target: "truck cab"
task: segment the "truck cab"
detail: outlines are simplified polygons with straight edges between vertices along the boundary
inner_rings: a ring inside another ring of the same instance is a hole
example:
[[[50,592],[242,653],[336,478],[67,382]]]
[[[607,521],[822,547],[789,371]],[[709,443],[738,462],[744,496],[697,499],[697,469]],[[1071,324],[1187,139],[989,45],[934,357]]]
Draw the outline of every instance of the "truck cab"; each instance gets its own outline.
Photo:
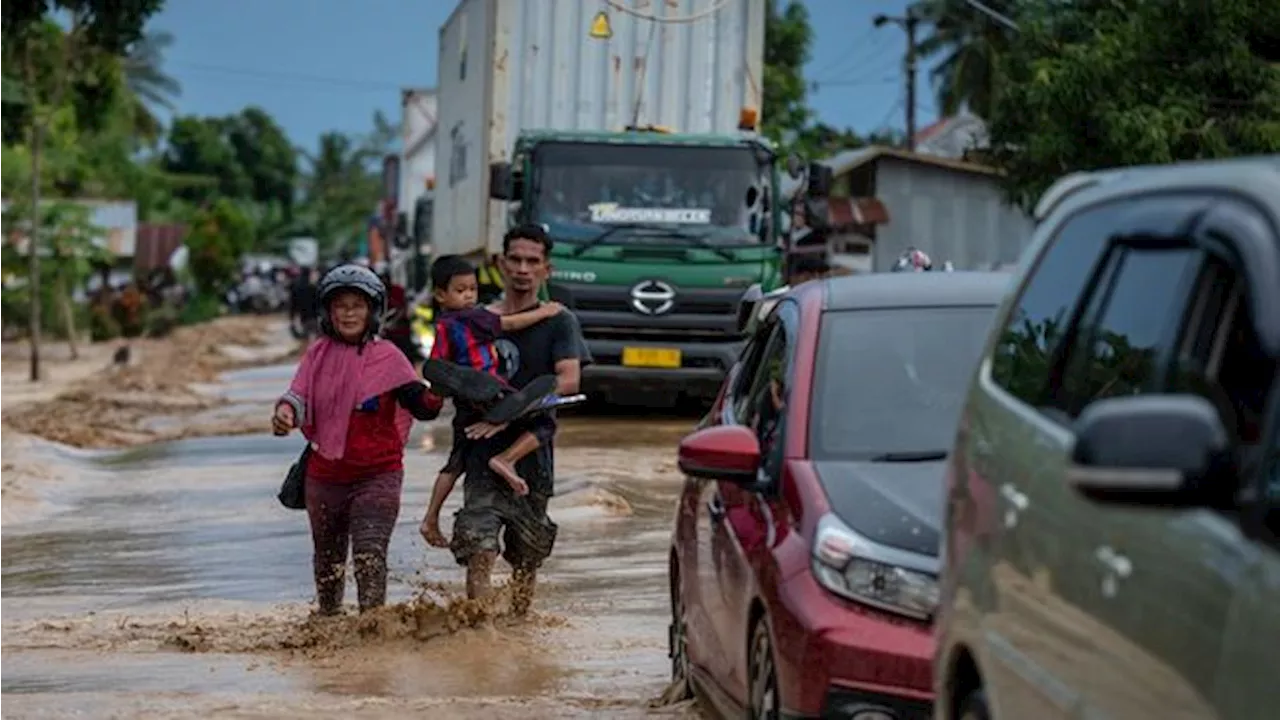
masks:
[[[574,311],[595,362],[583,371],[584,392],[616,398],[624,395],[651,405],[684,397],[712,399],[744,342],[737,312],[744,293],[754,285],[766,291],[782,286],[794,199],[782,196],[782,172],[794,181],[808,173],[805,195],[823,195],[830,184],[830,170],[817,164],[804,168],[795,157],[782,161],[770,143],[754,134],[683,134],[649,126],[618,132],[568,131],[523,131],[517,138],[511,160],[490,165],[489,198],[507,203],[506,224],[530,222],[544,224],[554,242],[549,295]]]

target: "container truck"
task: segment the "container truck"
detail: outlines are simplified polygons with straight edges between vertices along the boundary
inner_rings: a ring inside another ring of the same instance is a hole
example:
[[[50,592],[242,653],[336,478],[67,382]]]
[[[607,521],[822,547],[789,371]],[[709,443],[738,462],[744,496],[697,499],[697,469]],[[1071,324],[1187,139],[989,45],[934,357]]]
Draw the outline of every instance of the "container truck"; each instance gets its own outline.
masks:
[[[554,241],[549,296],[566,304],[576,315],[594,361],[583,373],[584,391],[595,394],[640,393],[649,403],[681,396],[713,397],[742,347],[737,306],[749,286],[769,291],[785,283],[784,262],[793,215],[812,228],[806,197],[823,197],[832,180],[828,167],[782,156],[759,134],[766,3],[749,0],[702,0],[629,5],[631,13],[588,0],[462,0],[439,32],[439,167],[432,238],[434,253],[470,256],[490,274],[506,228],[525,221],[543,224]]]

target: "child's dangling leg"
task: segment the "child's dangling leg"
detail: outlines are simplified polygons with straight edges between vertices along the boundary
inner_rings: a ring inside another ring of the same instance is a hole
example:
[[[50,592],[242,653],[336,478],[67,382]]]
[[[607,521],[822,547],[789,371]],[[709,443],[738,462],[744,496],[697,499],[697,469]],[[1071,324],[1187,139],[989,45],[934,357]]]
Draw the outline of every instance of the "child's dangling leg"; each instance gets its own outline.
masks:
[[[528,483],[516,472],[515,466],[521,459],[538,449],[540,445],[538,438],[529,432],[524,432],[507,449],[491,458],[489,462],[489,467],[506,481],[516,494],[521,496],[529,494]]]

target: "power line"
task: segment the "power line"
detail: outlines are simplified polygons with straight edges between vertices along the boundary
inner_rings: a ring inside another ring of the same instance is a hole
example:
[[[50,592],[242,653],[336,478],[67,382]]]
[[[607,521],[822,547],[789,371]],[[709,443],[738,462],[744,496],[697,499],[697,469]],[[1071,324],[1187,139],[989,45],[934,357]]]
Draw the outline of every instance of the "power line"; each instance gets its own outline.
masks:
[[[399,93],[403,86],[398,84],[381,81],[365,80],[256,69],[183,62],[166,63],[178,67],[203,72],[268,81],[285,82],[292,84],[305,83],[330,87],[342,87],[358,90],[384,92],[391,91]]]
[[[889,126],[890,119],[904,107],[904,98],[900,96],[889,109],[878,123],[873,127],[873,131],[891,129]]]
[[[901,79],[895,75],[891,75],[878,78],[865,78],[846,80],[817,81],[810,84],[811,91],[818,92],[828,88],[845,87],[865,87],[880,86],[898,83]]]
[[[848,49],[832,61],[827,63],[820,69],[814,71],[813,75],[824,75],[838,67],[848,65],[847,61],[868,48],[867,42],[874,37],[880,41],[876,46],[883,46],[885,38],[883,35],[876,35],[874,27],[868,29],[863,35],[850,42]],[[864,57],[858,57],[861,62],[879,53],[878,47],[872,47],[873,52]],[[852,63],[856,66],[861,63]]]

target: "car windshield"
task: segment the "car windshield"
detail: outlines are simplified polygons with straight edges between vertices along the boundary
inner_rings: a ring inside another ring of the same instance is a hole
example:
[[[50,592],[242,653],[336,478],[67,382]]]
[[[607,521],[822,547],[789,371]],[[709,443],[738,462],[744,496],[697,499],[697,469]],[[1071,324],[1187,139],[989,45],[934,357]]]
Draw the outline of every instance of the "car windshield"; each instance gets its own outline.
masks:
[[[656,242],[659,236],[691,237],[720,245],[752,244],[759,241],[750,231],[746,200],[748,188],[760,188],[768,177],[749,148],[571,143],[544,143],[535,152],[535,187],[532,212],[538,222],[546,223],[557,238],[585,242],[612,228],[627,231],[610,233],[609,244]]]
[[[993,320],[995,307],[956,306],[839,311],[827,312],[822,319],[811,416],[812,454],[815,459],[933,459],[938,451],[950,451],[961,406]]]

